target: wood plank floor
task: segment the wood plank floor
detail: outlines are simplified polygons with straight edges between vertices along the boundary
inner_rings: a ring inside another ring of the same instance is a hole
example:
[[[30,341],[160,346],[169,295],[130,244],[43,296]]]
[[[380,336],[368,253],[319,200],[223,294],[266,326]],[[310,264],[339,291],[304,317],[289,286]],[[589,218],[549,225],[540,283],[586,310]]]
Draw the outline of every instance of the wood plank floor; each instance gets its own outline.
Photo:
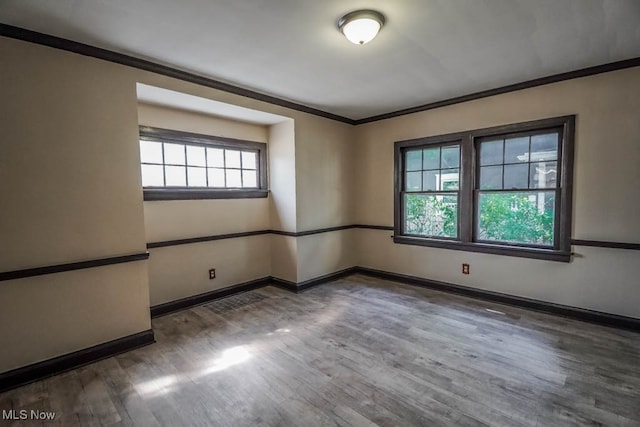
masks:
[[[56,411],[56,420],[41,425],[239,426],[258,425],[323,426],[344,425],[509,426],[640,425],[640,335],[506,306],[356,275],[296,295],[270,286],[153,320],[158,343],[1,394],[0,409]]]

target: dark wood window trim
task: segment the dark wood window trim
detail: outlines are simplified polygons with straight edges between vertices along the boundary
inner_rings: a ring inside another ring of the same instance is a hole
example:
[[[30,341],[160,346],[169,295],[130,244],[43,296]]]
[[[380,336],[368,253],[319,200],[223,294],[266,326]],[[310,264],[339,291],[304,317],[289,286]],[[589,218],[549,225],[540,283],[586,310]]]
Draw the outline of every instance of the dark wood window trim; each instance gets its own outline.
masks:
[[[176,143],[191,146],[198,146],[256,151],[258,158],[257,163],[258,187],[242,189],[232,188],[175,187],[143,187],[144,201],[191,200],[206,199],[264,198],[268,196],[267,167],[267,147],[265,143],[199,134],[151,127],[139,126],[140,141],[150,141]]]
[[[440,248],[566,262],[571,261],[571,238],[573,167],[575,115],[566,116],[507,125],[410,140],[396,142],[394,148],[394,243]],[[555,128],[560,129],[561,140],[559,145],[560,169],[558,180],[556,208],[557,212],[554,234],[554,248],[549,248],[509,244],[498,242],[476,241],[474,237],[474,223],[476,204],[475,200],[477,173],[477,142],[482,138]],[[405,234],[402,225],[404,214],[402,198],[404,178],[404,154],[407,149],[420,147],[445,145],[457,141],[461,144],[460,179],[460,191],[458,211],[458,239],[453,240],[442,238],[425,237]]]

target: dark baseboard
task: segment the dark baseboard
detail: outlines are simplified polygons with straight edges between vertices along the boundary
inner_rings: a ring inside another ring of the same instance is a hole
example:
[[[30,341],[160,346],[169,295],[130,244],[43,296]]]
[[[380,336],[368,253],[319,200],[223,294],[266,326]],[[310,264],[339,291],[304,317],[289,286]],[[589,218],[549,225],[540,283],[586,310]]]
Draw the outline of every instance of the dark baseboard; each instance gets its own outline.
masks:
[[[154,318],[167,314],[186,309],[232,295],[257,289],[265,286],[272,285],[291,292],[298,293],[308,289],[352,274],[356,271],[355,266],[347,269],[339,271],[298,283],[275,277],[269,276],[216,290],[169,302],[157,305],[151,307],[151,317]]]
[[[335,272],[302,282],[296,283],[275,277],[270,278],[273,285],[292,292],[297,293],[301,292],[313,287],[345,277],[353,274],[357,272],[357,267],[352,267]]]
[[[155,317],[235,294],[273,285],[295,293],[354,274],[360,274],[426,288],[519,307],[592,323],[636,332],[640,332],[640,319],[595,311],[516,296],[402,274],[362,267],[352,267],[309,280],[297,283],[275,277],[267,277],[151,307],[151,316]],[[0,374],[0,392],[8,390],[138,348],[155,342],[153,331],[148,330],[85,349]]]
[[[610,327],[640,332],[640,319],[569,306],[522,297],[443,282],[418,277],[361,267],[356,267],[355,272],[365,275],[445,292],[457,294],[477,299],[485,300],[519,307],[578,320]]]
[[[0,374],[0,392],[1,392],[77,368],[125,352],[150,344],[155,342],[153,330],[147,330],[88,348],[23,367],[6,372]]]
[[[270,279],[270,284],[279,288],[296,293],[298,292],[297,284],[294,282],[283,279],[278,278],[272,276]]]
[[[601,325],[640,332],[640,319],[574,307],[522,297],[516,296],[413,276],[356,266],[298,283],[275,277],[267,277],[207,293],[152,307],[152,317],[184,309],[220,298],[270,285],[295,293],[299,293],[314,287],[354,274],[361,274],[373,277],[460,295],[477,299],[505,304]]]
[[[239,284],[192,296],[169,302],[157,305],[151,307],[151,317],[154,318],[167,314],[186,309],[232,295],[257,289],[265,286],[272,285],[292,292],[297,293],[318,285],[347,276],[355,272],[355,266],[347,269],[328,274],[317,278],[298,283],[293,282],[275,277],[269,276],[257,279]]]
[[[257,289],[268,285],[272,282],[269,276],[262,278],[253,280],[208,292],[153,306],[150,309],[152,318],[154,318],[177,311],[189,308],[232,295]]]

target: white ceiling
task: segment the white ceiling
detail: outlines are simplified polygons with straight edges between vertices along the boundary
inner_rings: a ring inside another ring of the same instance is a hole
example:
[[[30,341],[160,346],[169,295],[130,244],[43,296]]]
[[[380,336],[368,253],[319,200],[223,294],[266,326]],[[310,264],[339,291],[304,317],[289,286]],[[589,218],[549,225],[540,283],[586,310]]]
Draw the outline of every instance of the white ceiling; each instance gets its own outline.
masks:
[[[279,123],[287,120],[287,117],[247,108],[200,97],[166,89],[138,83],[137,86],[137,93],[138,101],[149,104],[162,106],[212,115],[240,121],[264,125],[270,125]]]
[[[640,56],[640,0],[270,0],[0,0],[0,22],[77,41],[146,59],[354,119],[358,119],[568,71]],[[336,29],[336,21],[342,14],[359,8],[375,8],[386,15],[387,23],[377,38],[366,46],[351,45]]]

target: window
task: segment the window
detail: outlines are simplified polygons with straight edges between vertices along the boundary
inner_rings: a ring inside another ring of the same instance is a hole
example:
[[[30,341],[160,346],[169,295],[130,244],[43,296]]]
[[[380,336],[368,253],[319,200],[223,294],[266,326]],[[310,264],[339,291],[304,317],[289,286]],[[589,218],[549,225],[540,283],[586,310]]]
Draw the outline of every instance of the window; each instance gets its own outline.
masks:
[[[210,198],[246,198],[267,196],[266,177],[266,144],[262,143],[236,140],[148,127],[140,127],[140,146],[142,181],[145,200],[205,199]]]
[[[462,250],[563,261],[570,261],[570,243],[574,116],[563,117],[407,141],[395,142],[396,189],[395,194],[395,242]]]
[[[405,153],[406,163],[404,201],[405,210],[404,227],[406,233],[412,235],[434,236],[444,238],[458,238],[458,209],[459,189],[460,143],[435,146],[426,148],[409,149]]]

